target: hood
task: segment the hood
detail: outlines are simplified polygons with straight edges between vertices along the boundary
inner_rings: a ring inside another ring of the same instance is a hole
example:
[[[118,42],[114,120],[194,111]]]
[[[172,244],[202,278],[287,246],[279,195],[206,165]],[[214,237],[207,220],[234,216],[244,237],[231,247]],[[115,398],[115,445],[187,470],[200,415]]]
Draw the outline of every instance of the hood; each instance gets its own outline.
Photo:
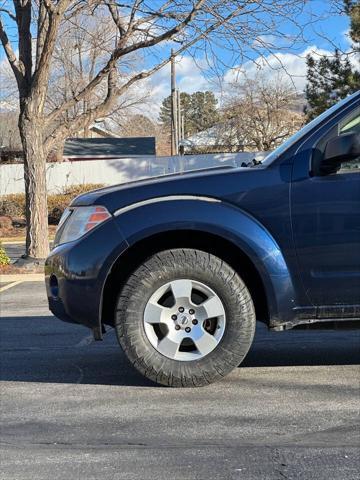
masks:
[[[256,170],[262,170],[261,166],[256,168],[223,166],[206,169],[166,175],[116,185],[95,190],[81,195],[77,197],[72,201],[71,206],[103,205],[112,213],[118,209],[134,203],[157,197],[173,195],[190,195],[209,196],[215,198],[223,198],[229,191],[232,177],[239,175],[254,174]]]

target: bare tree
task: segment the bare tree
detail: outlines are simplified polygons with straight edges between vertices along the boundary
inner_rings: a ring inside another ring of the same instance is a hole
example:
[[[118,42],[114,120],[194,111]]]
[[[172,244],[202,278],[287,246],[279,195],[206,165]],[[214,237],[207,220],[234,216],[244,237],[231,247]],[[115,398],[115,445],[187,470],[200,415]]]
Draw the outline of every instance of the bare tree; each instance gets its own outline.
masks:
[[[100,66],[104,65],[112,51],[117,34],[117,26],[113,23],[109,23],[109,19],[102,10],[96,16],[86,15],[82,12],[73,16],[70,21],[63,23],[60,29],[54,52],[45,112],[51,112],[70,100],[93,80]],[[65,114],[55,120],[50,129],[54,130],[60,122],[68,124],[71,135],[88,137],[90,133],[90,128],[95,119],[85,114],[98,105],[106,94],[106,86],[102,82],[98,87],[89,92],[85,98],[67,110]],[[144,104],[148,103],[151,96],[151,90],[145,86],[141,89],[135,84],[130,86],[125,95],[117,97],[105,115],[115,121],[121,118],[122,122],[133,115],[139,104],[144,109]],[[126,67],[130,71],[135,71],[137,59],[136,52],[120,64],[123,71]],[[52,158],[56,152],[57,160],[61,162],[63,155],[64,138],[60,138],[58,144],[53,146]],[[77,131],[71,129],[71,123],[82,114],[83,122]],[[118,65],[117,75],[119,79],[127,75],[121,72]]]
[[[16,112],[9,111],[0,112],[0,148],[4,148],[7,150],[21,150],[21,141],[17,124],[17,118],[18,116]]]
[[[45,165],[48,153],[68,136],[89,124],[95,119],[106,115],[115,105],[119,97],[126,95],[133,85],[156,72],[170,60],[170,47],[177,46],[176,54],[200,47],[212,65],[223,62],[222,49],[230,50],[238,56],[232,56],[233,62],[248,57],[250,51],[260,47],[254,40],[261,38],[261,52],[266,53],[267,45],[262,36],[270,31],[275,35],[284,19],[293,21],[299,37],[301,29],[295,19],[300,17],[306,0],[259,0],[255,2],[244,0],[161,0],[157,1],[135,0],[116,1],[112,0],[15,0],[0,2],[0,9],[7,19],[0,22],[0,39],[16,80],[19,96],[19,127],[24,152],[27,228],[26,250],[28,257],[43,258],[48,254]],[[57,98],[49,98],[49,79],[54,78],[59,42],[71,27],[76,17],[83,22],[81,29],[87,31],[89,24],[105,21],[106,29],[97,40],[106,44],[106,54],[91,64],[91,58],[86,59],[88,68],[92,64],[92,75],[67,89],[59,83],[59,90],[64,89]],[[138,60],[135,73],[128,66],[136,53]],[[14,25],[16,34],[12,39]]]
[[[223,111],[224,123],[227,127],[227,131],[231,131],[233,137],[247,149],[256,149],[260,151],[266,151],[274,149],[287,138],[297,131],[304,122],[304,115],[300,113],[298,93],[289,81],[278,75],[270,79],[261,74],[254,77],[245,76],[242,80],[232,84],[230,96],[227,100]]]

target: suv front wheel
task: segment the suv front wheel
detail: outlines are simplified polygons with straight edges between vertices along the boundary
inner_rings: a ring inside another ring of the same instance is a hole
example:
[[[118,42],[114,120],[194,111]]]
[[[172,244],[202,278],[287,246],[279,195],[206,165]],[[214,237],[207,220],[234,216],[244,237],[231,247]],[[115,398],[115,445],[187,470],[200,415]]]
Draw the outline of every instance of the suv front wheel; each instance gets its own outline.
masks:
[[[241,363],[250,348],[255,330],[255,310],[249,291],[240,277],[229,265],[214,255],[194,249],[175,249],[160,252],[152,256],[131,274],[119,295],[116,310],[116,330],[119,341],[130,362],[144,375],[155,382],[166,385],[180,387],[202,386],[220,379]]]

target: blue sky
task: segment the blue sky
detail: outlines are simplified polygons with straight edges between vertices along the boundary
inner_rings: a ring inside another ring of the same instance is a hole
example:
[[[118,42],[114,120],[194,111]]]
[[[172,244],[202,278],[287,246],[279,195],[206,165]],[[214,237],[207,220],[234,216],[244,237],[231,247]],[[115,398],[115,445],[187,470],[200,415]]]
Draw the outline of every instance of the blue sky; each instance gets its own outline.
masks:
[[[279,69],[295,86],[299,92],[303,91],[306,81],[305,57],[309,52],[315,55],[332,54],[335,45],[345,52],[349,47],[349,40],[346,35],[349,28],[349,21],[346,15],[341,16],[333,11],[329,12],[330,1],[323,0],[310,0],[307,4],[303,13],[294,20],[303,27],[303,38],[297,41],[295,45],[289,42],[289,38],[296,34],[296,29],[290,21],[284,21],[279,28],[286,38],[280,39],[274,36],[270,28],[264,35],[259,35],[259,40],[252,39],[248,46],[243,48],[246,58],[241,58],[237,55],[219,47],[215,47],[215,56],[222,59],[222,64],[217,63],[217,76],[214,80],[213,72],[204,58],[202,50],[196,52],[195,57],[185,54],[177,60],[177,80],[179,88],[190,93],[197,90],[213,89],[219,94],[219,75],[224,85],[237,79],[244,71],[248,75],[255,75],[261,65],[265,75],[270,77],[277,74]],[[166,66],[153,77],[137,88],[149,90],[155,115],[163,98],[169,94],[170,88],[169,66]],[[263,58],[259,58],[259,49],[262,39],[272,44],[271,52],[262,49]],[[0,68],[3,69],[6,61],[1,47]],[[321,19],[306,26],[310,19],[317,17]],[[149,55],[146,63],[150,63],[153,58]],[[169,45],[162,48],[168,49]]]
[[[209,69],[200,52],[194,60],[191,56],[186,54],[177,62],[177,82],[180,89],[190,93],[197,90],[212,89],[219,95],[226,90],[226,85],[241,77],[243,71],[249,76],[255,75],[259,70],[259,65],[266,76],[271,77],[279,74],[292,83],[299,92],[303,92],[306,82],[306,55],[311,53],[315,56],[320,55],[332,55],[335,46],[344,51],[349,50],[350,42],[348,37],[349,21],[348,16],[336,14],[333,9],[329,12],[329,2],[322,0],[311,0],[305,8],[304,14],[296,19],[297,23],[303,26],[303,38],[294,44],[289,44],[286,39],[272,38],[271,29],[267,33],[267,40],[273,44],[272,52],[263,51],[263,59],[259,58],[259,54],[250,47],[245,51],[249,59],[240,59],[230,55],[226,50],[215,53],[222,56],[225,65],[220,66],[222,84],[221,88],[216,84]],[[169,94],[169,66],[157,73],[150,82],[153,96],[159,106],[163,97]],[[296,34],[296,29],[291,22],[284,22],[279,29],[290,37]],[[310,18],[321,18],[313,23],[306,26]]]

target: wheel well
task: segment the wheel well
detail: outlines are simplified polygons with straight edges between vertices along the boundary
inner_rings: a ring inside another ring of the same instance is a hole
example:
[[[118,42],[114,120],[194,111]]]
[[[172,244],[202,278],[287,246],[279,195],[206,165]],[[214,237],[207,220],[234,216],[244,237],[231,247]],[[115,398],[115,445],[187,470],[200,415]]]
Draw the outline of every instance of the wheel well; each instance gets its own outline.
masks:
[[[215,255],[228,263],[243,279],[250,291],[254,302],[257,319],[267,324],[269,323],[269,313],[266,295],[262,280],[256,268],[250,260],[236,245],[220,236],[203,232],[188,230],[182,230],[180,236],[178,230],[160,233],[142,240],[132,246],[118,258],[112,267],[111,271],[106,280],[103,292],[101,320],[103,324],[113,325],[115,304],[119,291],[130,274],[150,256],[160,251],[175,248],[192,248],[202,250]]]

